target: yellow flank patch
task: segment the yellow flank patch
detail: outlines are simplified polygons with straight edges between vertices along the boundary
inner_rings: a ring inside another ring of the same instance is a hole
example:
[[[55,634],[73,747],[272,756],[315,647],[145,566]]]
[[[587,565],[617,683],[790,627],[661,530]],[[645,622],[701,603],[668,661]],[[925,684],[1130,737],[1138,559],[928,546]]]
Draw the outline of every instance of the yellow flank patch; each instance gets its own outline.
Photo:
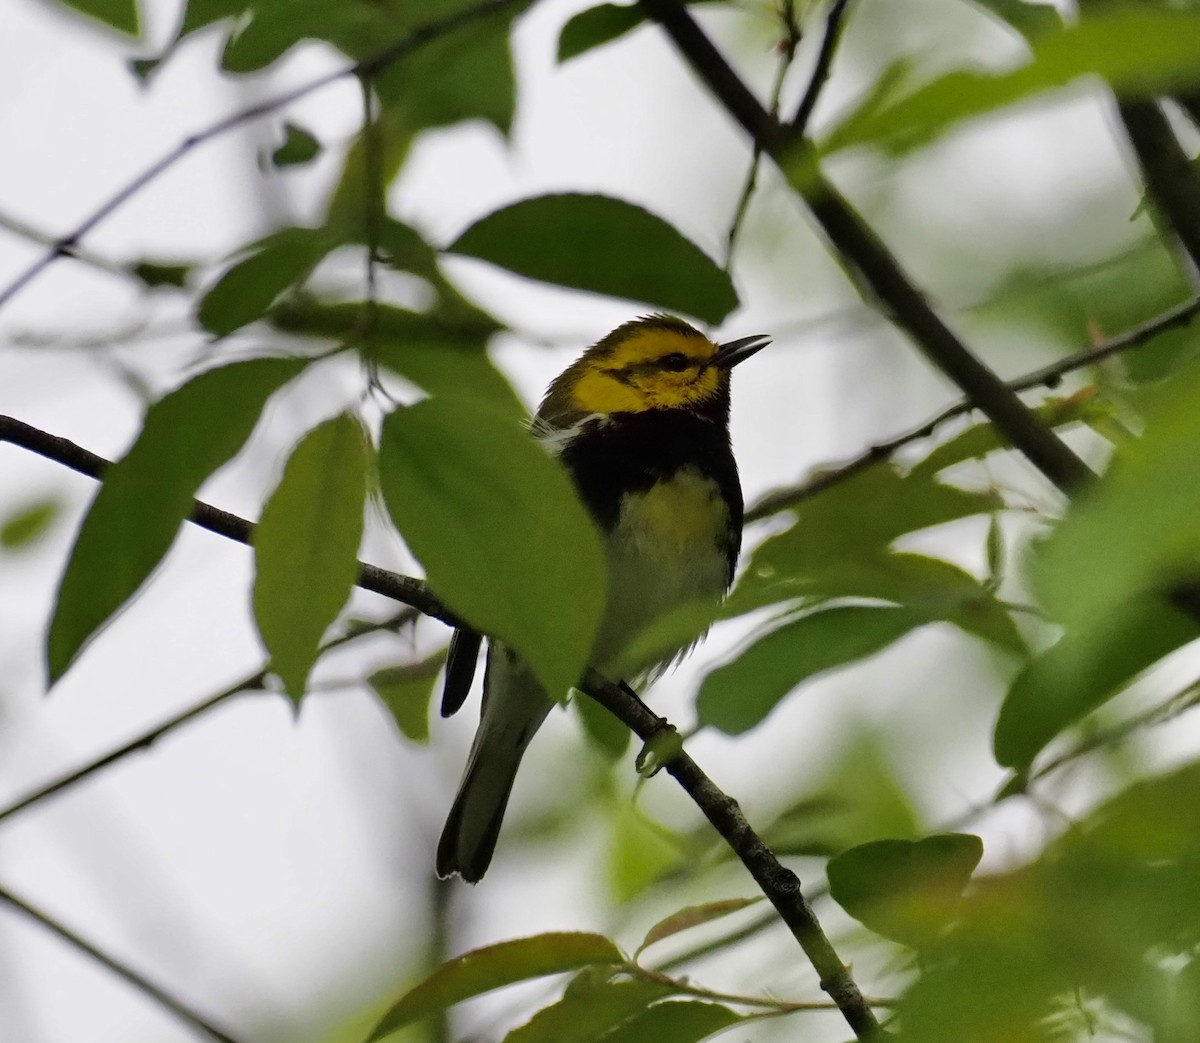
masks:
[[[673,330],[653,327],[636,332],[618,343],[610,353],[591,357],[572,390],[573,406],[582,412],[605,414],[697,406],[718,394],[723,374],[715,368],[701,369],[717,350],[717,346],[700,334],[686,334]],[[679,371],[662,368],[656,362],[671,354],[683,355],[691,365]]]
[[[668,549],[687,556],[712,547],[729,523],[728,508],[720,496],[716,482],[692,468],[684,468],[668,481],[659,482],[643,492],[627,494],[623,501],[619,524],[625,535],[656,549]]]

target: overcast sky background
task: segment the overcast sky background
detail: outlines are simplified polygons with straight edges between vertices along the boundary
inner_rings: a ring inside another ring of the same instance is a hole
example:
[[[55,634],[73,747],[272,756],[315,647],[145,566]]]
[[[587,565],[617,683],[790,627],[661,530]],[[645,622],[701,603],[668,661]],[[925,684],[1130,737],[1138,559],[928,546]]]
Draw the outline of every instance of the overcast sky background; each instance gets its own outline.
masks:
[[[324,664],[298,721],[278,695],[245,695],[79,787],[0,826],[0,881],[169,988],[241,1039],[322,1040],[334,1024],[410,984],[419,972],[431,885],[433,844],[458,779],[476,708],[436,725],[429,749],[407,744],[366,691],[337,681],[438,646],[445,628],[423,623],[414,643],[382,638]],[[583,3],[547,0],[518,22],[519,111],[510,150],[493,129],[474,124],[424,136],[388,204],[439,243],[500,203],[551,189],[600,190],[650,206],[716,257],[745,172],[745,143],[650,30],[558,69],[552,61],[558,28]],[[0,552],[0,806],[262,666],[249,611],[250,553],[203,531],[185,531],[155,580],[46,699],[40,647],[56,581],[94,484],[36,456],[0,446],[0,520],[44,496],[65,507],[46,538],[20,554]],[[904,251],[904,262],[952,311],[983,296],[1014,252],[1070,267],[1103,255],[1142,230],[1128,221],[1137,197],[1098,95],[1075,89],[1047,104],[971,128],[893,168],[861,156],[838,160],[832,173]],[[919,422],[957,396],[866,308],[770,173],[748,220],[738,282],[744,304],[719,334],[771,333],[777,344],[737,372],[732,430],[748,500]],[[0,43],[0,215],[60,235],[183,137],[214,119],[342,64],[331,52],[303,47],[263,77],[234,83],[214,75],[219,33],[192,39],[145,91],[125,69],[120,41],[36,0],[6,0]],[[802,779],[817,778],[847,737],[869,727],[887,736],[896,772],[921,782],[917,798],[933,822],[991,793],[1000,777],[986,746],[1007,666],[949,628],[931,627],[860,668],[817,681],[746,737],[697,736],[694,755],[757,819],[769,816]],[[62,259],[0,313],[0,410],[113,458],[127,448],[145,405],[207,356],[180,295],[145,297],[129,282]],[[314,220],[360,114],[357,85],[344,81],[287,111],[328,145],[323,158],[306,171],[262,176],[254,160],[282,124],[274,119],[203,145],[84,241],[104,257],[219,260],[257,232]],[[35,925],[0,908],[0,1042],[181,1043],[196,1034]],[[666,905],[643,907],[631,924],[611,920],[599,869],[606,840],[598,823],[580,822],[570,860],[556,847],[552,873],[529,845],[504,844],[484,885],[455,887],[452,951],[542,929],[608,929],[631,948]],[[1018,39],[960,0],[862,0],[817,120],[826,123],[869,81],[872,63],[911,52],[931,70],[974,61],[997,66],[1020,58]],[[580,349],[644,308],[528,285],[473,261],[449,260],[445,269],[521,334],[497,338],[493,353],[529,404]],[[243,458],[204,486],[203,499],[254,518],[297,434],[357,396],[356,373],[327,365],[269,413]],[[556,714],[520,778],[508,828],[578,776],[583,756],[575,722]],[[964,312],[955,318],[1006,376],[1024,371],[1064,349],[985,326]],[[769,24],[714,12],[706,17],[761,90],[772,79]],[[693,681],[738,636],[723,631],[659,687],[654,705],[686,724]],[[1036,820],[1007,811],[984,820],[990,865],[1037,846]],[[1096,207],[1086,235],[1061,240],[1040,232],[1064,189]],[[640,798],[665,821],[694,826],[695,816],[662,776]],[[979,470],[1052,507],[1055,498],[1022,462]],[[0,227],[0,286],[39,255],[39,248]],[[144,55],[171,37],[178,4],[146,0]],[[485,1040],[518,1011],[508,994],[466,1013]],[[719,984],[752,990],[786,945],[779,940]],[[981,530],[972,522],[937,550],[978,569]],[[403,547],[376,530],[363,549],[369,561],[411,572]],[[380,617],[390,606],[360,591],[355,610]],[[751,893],[750,882],[731,872],[719,897]],[[359,268],[347,264],[326,274],[352,290]],[[98,349],[70,342],[99,334],[118,342]],[[387,279],[384,296],[402,301],[409,287]],[[845,1036],[830,1017],[813,1030]]]

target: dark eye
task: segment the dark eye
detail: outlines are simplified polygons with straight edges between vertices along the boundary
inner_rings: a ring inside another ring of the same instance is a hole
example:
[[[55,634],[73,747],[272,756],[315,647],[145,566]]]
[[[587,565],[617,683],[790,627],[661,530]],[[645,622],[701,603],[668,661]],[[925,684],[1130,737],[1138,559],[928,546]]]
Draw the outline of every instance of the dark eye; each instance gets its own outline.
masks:
[[[684,354],[676,352],[664,356],[661,360],[661,364],[664,369],[674,372],[681,372],[689,368],[691,362]]]

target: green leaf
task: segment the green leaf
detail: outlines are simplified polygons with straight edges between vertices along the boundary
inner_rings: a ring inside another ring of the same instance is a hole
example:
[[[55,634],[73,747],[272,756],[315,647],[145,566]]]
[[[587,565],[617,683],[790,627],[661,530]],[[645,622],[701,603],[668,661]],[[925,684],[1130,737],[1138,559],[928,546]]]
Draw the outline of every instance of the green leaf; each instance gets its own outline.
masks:
[[[639,954],[651,945],[679,933],[724,917],[762,901],[764,896],[760,895],[755,897],[720,900],[686,907],[658,921],[646,934],[636,953]]]
[[[644,1011],[653,1002],[670,993],[670,987],[661,984],[642,981],[604,982],[584,988],[570,989],[561,1000],[541,1010],[526,1023],[507,1034],[503,1043],[598,1043],[602,1038],[608,1040],[608,1031]]]
[[[133,274],[149,288],[167,286],[180,288],[185,287],[192,270],[192,266],[185,264],[156,262],[144,260],[135,264],[132,269]]]
[[[445,662],[447,650],[442,649],[420,662],[382,668],[368,676],[368,683],[388,709],[402,734],[412,742],[425,745],[429,739],[429,706],[440,671]]]
[[[758,724],[789,692],[810,677],[876,653],[928,620],[925,616],[905,608],[849,606],[814,612],[784,625],[762,637],[731,662],[715,669],[705,677],[696,703],[700,724],[714,726],[729,734],[741,734]]]
[[[854,918],[883,936],[915,948],[924,948],[934,943],[961,911],[961,896],[984,852],[981,838],[970,834],[944,833],[913,840],[878,840],[849,849],[830,861],[827,870],[831,896]]]
[[[299,125],[289,121],[284,123],[284,142],[271,153],[271,164],[277,168],[307,164],[317,157],[323,149],[320,143],[309,131]]]
[[[105,472],[103,483],[81,527],[61,581],[47,646],[50,681],[57,681],[91,637],[132,597],[168,551],[180,525],[191,514],[195,492],[206,478],[239,451],[255,425],[268,397],[300,372],[306,363],[293,359],[258,359],[232,364],[202,373],[149,408],[140,435],[125,457]]]
[[[605,3],[575,14],[564,25],[559,35],[557,59],[560,63],[620,38],[650,20],[638,3],[623,5]],[[715,0],[691,0],[689,6]]]
[[[859,110],[840,125],[822,147],[826,153],[861,145],[878,145],[899,153],[923,145],[963,121],[995,111],[1090,74],[1105,78],[1113,89],[1125,97],[1147,97],[1174,92],[1200,80],[1200,13],[1139,4],[1111,7],[1101,6],[1061,32],[1040,33],[1032,42],[1033,60],[1020,68],[999,74],[958,71],[941,77],[896,102]]]
[[[606,877],[613,898],[620,904],[625,904],[657,882],[667,873],[678,868],[685,859],[681,840],[677,835],[650,819],[630,802],[620,802],[612,819],[612,830],[606,860]]]
[[[48,529],[60,513],[62,505],[57,499],[45,498],[31,503],[9,515],[0,525],[0,549],[13,550],[24,547],[38,540]]]
[[[591,651],[605,597],[606,570],[598,536],[565,471],[515,423],[466,400],[432,399],[396,411],[384,422],[379,463],[381,486],[391,517],[425,570],[431,587],[455,613],[481,632],[493,635],[521,653],[550,693],[563,694],[577,681]]]
[[[290,228],[278,232],[257,244],[251,254],[230,267],[203,296],[198,306],[197,319],[204,328],[219,336],[224,336],[262,317],[279,296],[306,277],[316,265],[337,243],[324,229]]]
[[[367,477],[366,436],[356,420],[344,414],[311,430],[293,450],[280,482],[265,505],[253,538],[256,566],[253,600],[256,621],[274,671],[283,681],[290,696],[298,702],[303,695],[309,673],[317,658],[321,639],[348,599],[358,572],[357,555],[362,536]]]
[[[726,1007],[713,1003],[674,1000],[655,1004],[627,1020],[611,1032],[603,1036],[603,1043],[695,1043],[747,1019]]]
[[[447,250],[485,260],[524,276],[581,290],[642,301],[672,311],[680,311],[717,325],[739,302],[729,277],[714,261],[662,219],[633,204],[600,195],[564,194],[534,197],[500,209],[474,223]]]
[[[599,751],[606,758],[614,762],[620,759],[628,749],[631,741],[631,732],[625,725],[591,698],[580,696],[571,701],[577,711],[585,733],[593,748]]]
[[[503,942],[469,952],[445,963],[398,1000],[380,1020],[368,1040],[377,1040],[400,1028],[469,998],[518,982],[593,966],[620,966],[625,959],[613,943],[601,934],[581,933],[550,933]]]
[[[65,6],[128,36],[136,38],[140,35],[140,24],[137,0],[58,0]]]
[[[1082,634],[1070,631],[1017,675],[1004,700],[993,735],[993,750],[998,764],[1020,770],[1029,766],[1041,750],[1063,731],[1112,698],[1140,673],[1198,635],[1194,620],[1169,605],[1164,598],[1153,596],[1135,599],[1115,609],[1109,625],[1096,632]]]
[[[978,6],[983,8],[1018,32],[1031,42],[1045,34],[1062,30],[1064,26],[1063,18],[1056,8],[1049,3],[1031,2],[1027,0],[971,0]]]

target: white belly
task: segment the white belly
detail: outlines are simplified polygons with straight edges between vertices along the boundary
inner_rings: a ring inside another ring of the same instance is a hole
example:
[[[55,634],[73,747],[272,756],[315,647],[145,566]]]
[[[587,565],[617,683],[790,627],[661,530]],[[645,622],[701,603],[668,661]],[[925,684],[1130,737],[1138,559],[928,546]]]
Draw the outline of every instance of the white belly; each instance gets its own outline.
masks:
[[[723,549],[730,515],[716,482],[687,467],[668,482],[662,482],[645,491],[624,496],[617,523],[606,539],[610,589],[593,659],[601,667],[653,619],[682,604],[723,595],[727,584],[728,566]]]

